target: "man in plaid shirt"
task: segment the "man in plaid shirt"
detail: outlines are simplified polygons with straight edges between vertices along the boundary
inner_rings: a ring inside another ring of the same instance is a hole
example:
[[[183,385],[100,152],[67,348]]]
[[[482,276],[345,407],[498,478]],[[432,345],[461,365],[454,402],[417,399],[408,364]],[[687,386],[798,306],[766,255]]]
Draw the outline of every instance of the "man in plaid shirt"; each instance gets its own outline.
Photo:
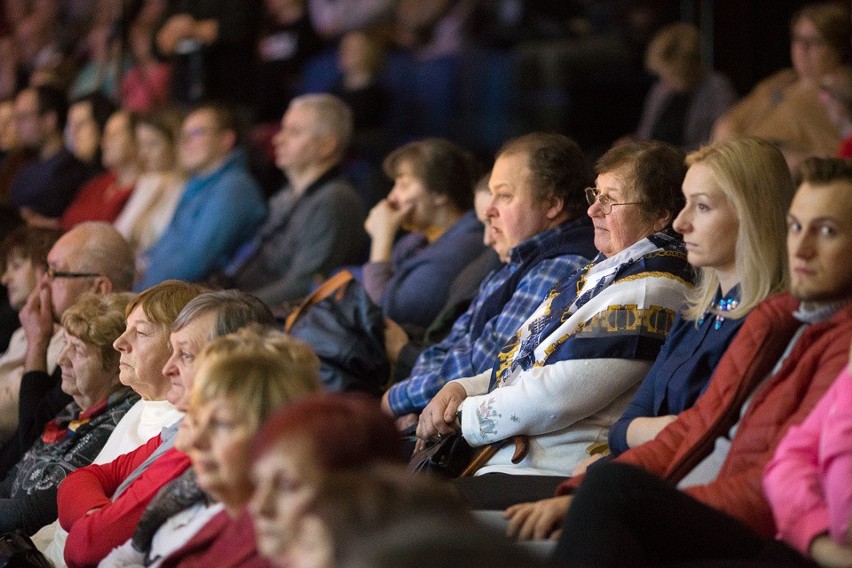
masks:
[[[486,242],[490,243],[505,264],[485,279],[466,312],[457,319],[447,337],[420,354],[409,377],[391,387],[383,397],[382,406],[389,414],[400,417],[398,424],[403,429],[448,381],[467,376],[473,376],[491,368],[498,352],[545,297],[552,285],[573,273],[595,255],[592,224],[585,214],[586,204],[583,190],[590,182],[590,171],[582,151],[572,139],[556,134],[534,133],[507,142],[499,151],[489,181],[491,202],[486,211]]]

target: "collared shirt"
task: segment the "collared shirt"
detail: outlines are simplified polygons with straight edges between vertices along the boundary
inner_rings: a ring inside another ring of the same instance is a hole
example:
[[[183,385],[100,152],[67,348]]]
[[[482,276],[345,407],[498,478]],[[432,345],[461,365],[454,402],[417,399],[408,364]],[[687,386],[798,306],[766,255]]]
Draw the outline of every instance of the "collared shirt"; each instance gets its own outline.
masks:
[[[409,378],[393,386],[388,395],[391,409],[397,415],[420,411],[446,383],[459,378],[473,376],[491,368],[499,351],[538,306],[557,281],[573,273],[588,261],[584,257],[577,255],[565,255],[541,261],[522,278],[510,300],[506,303],[499,315],[489,320],[478,337],[473,337],[470,331],[471,323],[490,295],[500,288],[521,264],[560,236],[559,227],[534,236],[510,250],[510,263],[491,273],[483,282],[478,293],[465,313],[457,319],[449,335],[441,342],[428,348],[418,358]]]

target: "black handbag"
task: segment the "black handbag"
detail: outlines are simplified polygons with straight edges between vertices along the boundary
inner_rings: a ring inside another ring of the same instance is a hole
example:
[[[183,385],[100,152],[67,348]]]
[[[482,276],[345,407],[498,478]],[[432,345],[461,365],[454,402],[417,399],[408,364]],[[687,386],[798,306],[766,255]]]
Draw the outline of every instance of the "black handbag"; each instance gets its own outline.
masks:
[[[426,473],[446,478],[454,478],[462,476],[474,458],[475,451],[464,439],[460,433],[455,433],[431,440],[422,450],[414,452],[409,462],[408,471],[412,473]]]
[[[19,530],[1,535],[0,536],[0,568],[52,568],[52,564],[48,561],[40,551],[38,551],[32,541],[23,531]]]
[[[321,362],[321,378],[326,390],[340,392],[357,391],[379,396],[385,390],[390,374],[390,367],[385,350],[384,337],[384,317],[380,308],[373,303],[362,286],[357,282],[349,271],[343,270],[326,281],[287,317],[285,331],[311,345]]]

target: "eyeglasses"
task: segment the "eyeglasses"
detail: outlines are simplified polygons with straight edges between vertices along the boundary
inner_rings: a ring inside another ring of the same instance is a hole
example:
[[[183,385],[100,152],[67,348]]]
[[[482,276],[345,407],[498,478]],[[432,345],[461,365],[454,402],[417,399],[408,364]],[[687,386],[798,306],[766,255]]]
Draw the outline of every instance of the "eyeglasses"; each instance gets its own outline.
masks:
[[[587,187],[585,190],[586,200],[591,207],[596,202],[599,204],[604,215],[608,215],[612,212],[612,208],[617,205],[622,205],[641,204],[641,202],[614,202],[609,196],[602,194],[597,187]]]
[[[48,268],[46,273],[50,281],[59,278],[92,278],[102,276],[98,273],[68,272],[55,270],[52,268]]]

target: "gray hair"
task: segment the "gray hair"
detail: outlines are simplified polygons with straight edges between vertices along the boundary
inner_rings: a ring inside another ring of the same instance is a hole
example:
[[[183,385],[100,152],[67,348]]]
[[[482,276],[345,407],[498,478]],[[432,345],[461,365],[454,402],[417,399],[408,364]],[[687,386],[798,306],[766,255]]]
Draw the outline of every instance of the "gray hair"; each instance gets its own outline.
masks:
[[[177,316],[172,327],[172,331],[177,331],[183,328],[199,316],[211,312],[216,312],[216,319],[209,339],[220,337],[234,332],[250,324],[255,323],[266,326],[272,326],[274,322],[274,317],[269,307],[256,297],[238,290],[220,290],[202,293],[188,302]]]
[[[315,131],[319,134],[331,134],[338,140],[337,152],[339,157],[343,156],[350,145],[353,133],[353,122],[352,111],[344,101],[334,95],[324,94],[309,94],[296,97],[290,101],[290,108],[299,107],[307,107],[312,109],[316,115]]]

